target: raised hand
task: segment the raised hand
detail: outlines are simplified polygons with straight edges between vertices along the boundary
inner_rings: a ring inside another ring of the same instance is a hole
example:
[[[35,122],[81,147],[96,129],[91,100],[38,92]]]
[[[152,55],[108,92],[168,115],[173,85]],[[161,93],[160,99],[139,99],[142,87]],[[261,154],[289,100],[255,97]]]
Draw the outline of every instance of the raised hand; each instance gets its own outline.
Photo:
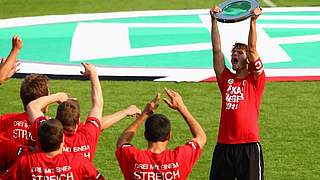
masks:
[[[220,12],[223,11],[219,8],[221,7],[216,6],[212,8],[211,7],[210,12],[211,18],[215,19],[215,14]]]
[[[93,64],[85,63],[81,63],[85,70],[86,71],[80,71],[80,73],[84,76],[89,78],[96,77],[97,75],[96,69],[94,65]]]
[[[182,98],[179,93],[176,92],[172,90],[165,88],[165,91],[167,95],[170,99],[171,100],[169,100],[165,98],[163,99],[170,108],[177,110],[178,110],[185,106],[184,105]]]
[[[20,61],[17,61],[17,58],[20,51],[23,45],[23,43],[20,37],[16,35],[12,37],[12,48],[9,54],[6,59],[2,59],[1,61],[0,68],[0,85],[4,83],[5,81],[9,79],[19,70],[18,66],[20,65]]]
[[[252,16],[250,17],[254,20],[255,20],[260,16],[262,12],[262,8],[260,7],[257,8],[252,11]]]
[[[20,70],[20,67],[21,61],[17,60],[15,63],[8,72],[7,77],[4,79],[6,80],[10,79],[14,74]],[[2,58],[1,61],[0,67],[1,66],[5,63],[7,59],[6,58]]]
[[[141,110],[136,106],[134,105],[130,105],[126,110],[126,115],[129,116],[136,116],[141,114]]]
[[[23,44],[23,43],[21,39],[18,35],[15,35],[12,39],[12,49],[15,50],[20,50],[22,48]]]
[[[143,112],[149,115],[154,113],[158,107],[160,102],[160,93],[157,93],[157,94],[153,100],[152,100],[148,103],[146,105]]]
[[[63,102],[67,101],[69,99],[69,95],[68,94],[63,92],[61,92],[57,93],[58,96],[57,103],[60,104]]]

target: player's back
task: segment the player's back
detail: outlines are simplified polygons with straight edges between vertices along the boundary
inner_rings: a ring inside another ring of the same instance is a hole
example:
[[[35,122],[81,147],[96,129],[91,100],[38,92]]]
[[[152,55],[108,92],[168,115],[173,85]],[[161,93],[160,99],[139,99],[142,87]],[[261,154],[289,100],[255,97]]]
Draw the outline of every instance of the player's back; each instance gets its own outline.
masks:
[[[28,114],[25,112],[21,113],[17,113],[5,114],[0,116],[0,130],[1,132],[5,132],[4,136],[22,145],[33,146],[35,145],[35,140],[32,135],[30,128],[32,125],[28,118]]]
[[[100,122],[99,120],[95,118],[89,117],[84,124],[80,123],[77,130],[73,134],[65,133],[65,138],[64,140],[65,144],[63,148],[63,151],[69,153],[80,154],[91,161],[93,160],[99,136],[101,131],[101,127]]]
[[[192,170],[192,168],[200,156],[202,151],[198,143],[193,141],[189,141],[186,145],[180,146],[172,150],[166,150],[160,153],[154,153],[149,150],[141,150],[131,145],[124,145],[120,148],[117,149],[116,154],[119,163],[122,171],[124,175],[125,179],[155,179],[158,177],[163,177],[163,179],[186,179]]]
[[[53,157],[49,157],[46,153],[42,152],[36,152],[24,155],[10,168],[7,174],[2,177],[5,179],[75,179],[94,179],[99,176],[99,172],[95,169],[91,162],[84,158],[80,155],[74,154],[64,154],[66,153],[59,154]]]

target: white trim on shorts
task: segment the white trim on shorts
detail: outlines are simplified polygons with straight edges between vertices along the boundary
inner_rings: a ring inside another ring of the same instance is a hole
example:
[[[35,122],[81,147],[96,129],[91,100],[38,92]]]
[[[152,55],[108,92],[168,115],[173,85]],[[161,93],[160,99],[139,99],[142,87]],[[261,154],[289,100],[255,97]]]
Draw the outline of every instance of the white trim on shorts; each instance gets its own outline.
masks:
[[[256,143],[256,144],[258,148],[258,153],[259,157],[258,160],[259,158],[258,163],[259,168],[258,173],[259,173],[258,176],[259,176],[258,180],[261,180],[261,162],[260,155],[261,151],[259,143]]]

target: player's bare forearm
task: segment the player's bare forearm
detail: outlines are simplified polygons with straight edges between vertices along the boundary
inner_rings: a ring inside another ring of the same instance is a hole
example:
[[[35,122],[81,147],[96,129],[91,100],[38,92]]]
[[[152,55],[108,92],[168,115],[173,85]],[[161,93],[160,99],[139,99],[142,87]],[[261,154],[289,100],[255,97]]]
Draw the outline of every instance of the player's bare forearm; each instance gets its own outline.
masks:
[[[117,143],[117,148],[119,148],[124,144],[130,143],[139,127],[143,124],[145,120],[148,116],[148,114],[147,112],[143,112],[136,120],[129,125],[127,129],[125,129],[121,135],[119,137]]]
[[[157,94],[151,101],[147,103],[143,111],[139,117],[132,123],[129,126],[119,137],[117,143],[117,147],[120,148],[123,144],[130,143],[135,134],[137,130],[143,123],[149,115],[154,113],[157,108],[158,108],[160,99],[160,95],[158,92]]]
[[[65,93],[58,93],[47,96],[44,96],[30,102],[27,106],[27,111],[30,122],[33,123],[36,119],[37,118],[44,115],[42,111],[45,107],[53,103],[57,103],[56,102],[60,103],[67,100],[68,99],[68,95]]]
[[[102,130],[106,129],[110,127],[114,124],[118,122],[122,119],[123,119],[128,116],[134,116],[139,115],[141,114],[141,110],[134,105],[129,106],[129,107],[117,112],[110,115],[103,116],[102,119]]]
[[[252,62],[253,62],[259,58],[259,56],[257,50],[257,40],[256,23],[256,19],[251,19],[250,24],[250,28],[248,40],[249,55],[248,53],[249,61]]]
[[[187,123],[193,136],[194,140],[196,140],[201,148],[206,144],[206,135],[200,124],[197,121],[192,115],[189,111],[185,105],[184,105],[180,107],[179,106],[178,110],[183,117]]]
[[[118,122],[122,119],[126,117],[127,115],[126,109],[124,109],[122,110],[117,112],[110,115],[103,116],[102,119],[102,130],[106,129],[110,127],[114,124]]]
[[[15,73],[16,69],[17,58],[20,51],[22,47],[23,43],[19,36],[14,36],[12,39],[12,48],[8,56],[5,60],[0,66],[0,84],[2,84],[8,79]],[[10,76],[11,71],[15,71],[11,74]]]
[[[259,59],[259,55],[257,51],[257,35],[256,24],[257,18],[261,15],[262,11],[263,10],[259,7],[252,12],[252,14],[250,22],[250,28],[249,32],[248,41],[249,55],[248,53],[249,60],[250,62],[254,62]]]
[[[81,63],[84,68],[85,71],[80,71],[81,74],[86,77],[90,79],[91,83],[91,97],[92,105],[90,113],[89,112],[88,116],[97,118],[101,123],[102,112],[103,110],[103,100],[102,89],[100,83],[100,82],[95,66],[91,64],[87,63]]]
[[[213,63],[215,72],[217,77],[221,77],[220,76],[224,69],[225,65],[224,58],[221,48],[221,43],[220,34],[218,28],[218,24],[214,14],[215,13],[219,12],[221,10],[217,7],[214,8],[210,10],[211,20],[212,25],[211,28],[211,39],[213,51]]]
[[[110,115],[107,115],[102,117],[101,128],[102,130],[107,129],[112,126],[112,125],[116,123],[127,116],[125,112],[125,110],[120,110],[122,111],[119,111]]]
[[[91,117],[95,117],[101,121],[102,114],[103,108],[103,97],[102,90],[98,76],[97,76],[91,79],[91,85],[92,89],[91,93],[92,101],[92,106],[91,111],[89,115]]]

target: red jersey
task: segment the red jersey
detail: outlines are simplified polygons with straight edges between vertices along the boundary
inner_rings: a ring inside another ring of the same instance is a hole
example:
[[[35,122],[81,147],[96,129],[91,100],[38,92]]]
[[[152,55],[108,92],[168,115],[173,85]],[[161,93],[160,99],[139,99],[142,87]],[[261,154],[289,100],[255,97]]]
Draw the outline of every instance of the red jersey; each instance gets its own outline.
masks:
[[[101,129],[101,125],[100,122],[97,118],[93,117],[88,117],[85,124],[79,125],[77,130],[74,134],[70,134],[64,133],[65,137],[64,141],[65,143],[63,149],[64,152],[74,153],[83,155],[83,156],[91,161],[93,160],[96,147],[100,133]]]
[[[22,145],[33,146],[35,145],[35,138],[33,138],[32,134],[30,131],[31,123],[28,118],[28,114],[25,112],[21,113],[7,114],[0,116],[0,132],[5,132],[4,136],[8,138],[17,142]]]
[[[225,67],[225,68],[219,79],[217,79],[220,90],[222,98],[222,105],[219,131],[218,138],[218,143],[227,144],[238,144],[255,142],[259,142],[259,131],[258,122],[259,110],[262,97],[266,81],[265,75],[264,71],[255,79],[253,72],[244,79],[238,79],[235,74],[231,73],[230,70]]]
[[[200,156],[202,151],[198,143],[194,141],[189,141],[187,144],[176,148],[173,150],[166,150],[158,154],[153,153],[149,150],[140,150],[130,144],[125,144],[116,150],[116,156],[121,169],[125,179],[128,180],[134,179],[149,180],[158,179],[169,180],[184,180],[191,173],[193,165],[194,165]]]
[[[89,179],[91,180],[96,179],[103,179],[103,177],[96,169],[91,162],[79,155],[65,154],[66,153],[59,154],[54,157],[50,158],[43,152],[38,152],[34,153],[28,153],[20,158],[9,170],[9,171],[2,176],[3,179],[35,179],[39,180],[52,179],[70,179],[74,180]]]
[[[0,136],[0,147],[3,147],[1,148],[0,149],[0,175],[2,174],[11,167],[18,158],[21,155],[27,151],[27,148],[24,148],[23,145],[22,145],[7,138],[2,135],[4,133],[1,133]]]
[[[100,122],[97,118],[93,117],[88,117],[86,121],[86,123],[80,123],[78,127],[76,132],[72,134],[66,133],[64,133],[64,143],[63,152],[80,154],[91,161],[93,161],[94,155],[98,141],[99,136],[101,131],[101,126]],[[37,137],[37,130],[40,126],[42,122],[46,120],[44,116],[39,116],[41,117],[36,118],[35,123],[33,124],[31,132],[32,132],[34,137]]]

